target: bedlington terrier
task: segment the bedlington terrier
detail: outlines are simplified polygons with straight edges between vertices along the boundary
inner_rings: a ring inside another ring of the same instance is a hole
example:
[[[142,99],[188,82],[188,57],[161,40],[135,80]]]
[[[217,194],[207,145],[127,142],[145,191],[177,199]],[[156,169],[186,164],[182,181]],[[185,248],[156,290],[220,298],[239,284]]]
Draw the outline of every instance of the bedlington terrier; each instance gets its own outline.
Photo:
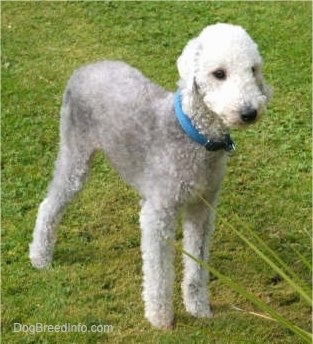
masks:
[[[175,228],[178,211],[183,210],[184,249],[199,260],[208,261],[208,242],[214,227],[214,210],[203,203],[203,197],[214,209],[224,173],[228,152],[235,148],[229,132],[231,127],[244,127],[256,121],[264,110],[269,99],[269,91],[263,80],[261,72],[261,59],[257,46],[242,27],[219,23],[205,28],[197,37],[188,42],[177,62],[180,79],[177,93],[168,92],[147,79],[137,70],[122,62],[114,61],[105,61],[87,65],[76,71],[70,79],[64,94],[60,127],[60,147],[53,178],[46,197],[40,205],[32,242],[30,246],[30,258],[34,267],[43,268],[51,262],[55,240],[54,233],[64,207],[80,189],[86,176],[91,155],[96,149],[103,149],[108,159],[126,181],[136,189],[141,197],[140,225],[141,229],[141,247],[143,262],[143,298],[145,305],[145,317],[157,328],[172,328],[174,321],[172,300],[174,276],[174,249],[171,243],[175,238]],[[208,298],[208,272],[191,259],[184,255],[184,276],[182,284],[184,303],[187,311],[197,317],[208,317],[212,315]]]

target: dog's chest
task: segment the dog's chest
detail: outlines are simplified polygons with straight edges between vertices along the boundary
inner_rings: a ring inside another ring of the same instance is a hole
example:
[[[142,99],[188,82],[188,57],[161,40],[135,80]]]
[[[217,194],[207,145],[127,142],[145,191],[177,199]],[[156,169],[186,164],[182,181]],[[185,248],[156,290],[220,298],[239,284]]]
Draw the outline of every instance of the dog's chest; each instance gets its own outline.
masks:
[[[183,193],[187,191],[187,194],[204,194],[218,190],[224,176],[227,162],[227,154],[224,152],[209,152],[201,150],[190,156],[185,161],[185,168],[179,171],[181,186]]]

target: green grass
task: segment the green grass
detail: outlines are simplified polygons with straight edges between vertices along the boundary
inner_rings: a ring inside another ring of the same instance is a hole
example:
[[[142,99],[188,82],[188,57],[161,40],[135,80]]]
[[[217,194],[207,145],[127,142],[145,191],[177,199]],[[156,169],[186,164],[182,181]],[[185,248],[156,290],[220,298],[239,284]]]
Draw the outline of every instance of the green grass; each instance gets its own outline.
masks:
[[[219,216],[213,241],[210,265],[242,286],[295,325],[307,331],[311,331],[311,309],[300,295],[276,272],[269,267],[227,224],[244,231],[247,224],[283,260],[306,287],[311,283],[311,271],[304,262],[311,261],[311,6],[308,2],[90,2],[82,3],[2,2],[2,278],[2,338],[4,343],[240,343],[304,343],[298,337],[277,322],[255,316],[248,312],[263,313],[258,308],[216,276],[210,283],[211,300],[215,315],[213,319],[196,319],[185,313],[181,299],[181,254],[177,253],[177,275],[175,289],[176,330],[170,333],[155,330],[144,320],[141,296],[141,277],[140,236],[138,226],[138,196],[122,182],[100,154],[95,157],[88,183],[77,199],[69,206],[58,230],[58,241],[52,268],[39,272],[30,266],[27,256],[38,205],[43,198],[51,176],[58,147],[59,108],[65,84],[72,71],[82,64],[105,58],[125,60],[140,69],[149,77],[166,88],[174,91],[177,78],[175,62],[186,42],[210,22],[225,21],[243,25],[258,43],[265,61],[264,72],[275,93],[269,110],[260,124],[244,132],[233,132],[238,151],[229,159],[229,167],[220,197]],[[13,333],[14,322],[26,324],[110,324],[114,326],[113,333]],[[178,229],[178,241],[183,236]]]

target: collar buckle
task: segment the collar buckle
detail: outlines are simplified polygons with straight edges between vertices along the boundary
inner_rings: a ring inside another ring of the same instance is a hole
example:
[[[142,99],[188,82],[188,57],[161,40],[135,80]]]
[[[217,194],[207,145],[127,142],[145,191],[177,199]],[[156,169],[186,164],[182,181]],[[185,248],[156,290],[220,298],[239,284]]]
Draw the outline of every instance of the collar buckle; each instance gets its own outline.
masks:
[[[231,138],[229,134],[226,134],[225,137],[224,141],[215,141],[208,139],[204,146],[208,151],[216,151],[222,149],[223,149],[228,152],[236,150],[235,149],[235,145]]]

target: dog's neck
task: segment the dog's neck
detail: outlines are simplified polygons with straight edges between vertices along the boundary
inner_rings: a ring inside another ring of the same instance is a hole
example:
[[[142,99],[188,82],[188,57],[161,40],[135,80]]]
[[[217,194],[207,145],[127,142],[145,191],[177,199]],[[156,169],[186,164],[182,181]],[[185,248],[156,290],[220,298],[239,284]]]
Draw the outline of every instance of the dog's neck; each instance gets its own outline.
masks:
[[[219,140],[229,133],[228,129],[223,122],[220,117],[210,110],[205,104],[202,97],[196,89],[191,91],[186,89],[181,89],[182,99],[182,108],[184,112],[191,120],[193,124],[200,133],[205,136],[213,140]]]

